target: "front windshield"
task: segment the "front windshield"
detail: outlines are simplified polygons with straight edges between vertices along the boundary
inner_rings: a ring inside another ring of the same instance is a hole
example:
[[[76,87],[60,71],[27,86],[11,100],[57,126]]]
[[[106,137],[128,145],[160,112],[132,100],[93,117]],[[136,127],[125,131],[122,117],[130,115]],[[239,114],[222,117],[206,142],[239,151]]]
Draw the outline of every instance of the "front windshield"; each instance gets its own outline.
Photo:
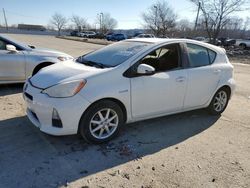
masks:
[[[149,43],[142,42],[126,41],[122,41],[124,42],[119,42],[112,45],[107,46],[98,50],[81,57],[78,58],[77,61],[84,64],[85,63],[91,62],[97,64],[102,65],[102,67],[113,67],[118,65],[124,62],[147,46],[151,44]]]

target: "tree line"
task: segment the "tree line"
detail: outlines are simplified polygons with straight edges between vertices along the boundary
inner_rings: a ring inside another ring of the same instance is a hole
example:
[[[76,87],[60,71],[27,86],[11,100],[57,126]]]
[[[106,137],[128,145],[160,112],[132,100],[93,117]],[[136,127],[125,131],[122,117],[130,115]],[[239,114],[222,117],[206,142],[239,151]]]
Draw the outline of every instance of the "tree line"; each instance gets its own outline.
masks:
[[[221,36],[240,37],[240,38],[249,37],[250,23],[250,17],[246,17],[245,21],[241,18],[234,16],[233,17],[234,13],[239,12],[246,10],[249,10],[249,0],[189,0],[193,5],[197,7],[199,14],[197,14],[197,20],[195,23],[186,19],[181,20],[177,21],[178,16],[173,9],[173,8],[168,5],[167,1],[158,1],[150,6],[142,15],[144,23],[144,27],[150,30],[158,37],[185,37],[206,36],[209,38],[211,43],[215,43],[217,38]]]
[[[244,37],[249,34],[248,30],[250,30],[250,17],[246,17],[245,21],[241,18],[233,16],[233,14],[245,10],[249,7],[249,0],[189,0],[198,10],[197,18],[195,23],[186,19],[178,20],[178,15],[170,5],[165,0],[161,0],[154,3],[146,10],[141,15],[143,22],[143,28],[158,37],[184,37],[207,36],[214,43],[219,36]],[[93,29],[86,19],[79,16],[75,15],[68,19],[59,13],[55,13],[52,17],[50,23],[56,27],[59,35],[61,31],[70,20],[74,24],[74,28],[80,31],[83,29]],[[105,33],[117,27],[118,23],[109,13],[102,13],[97,16],[96,21],[101,32]]]
[[[67,18],[61,14],[59,13],[54,13],[56,14],[52,15],[49,25],[56,28],[58,32],[58,36],[59,35],[61,34],[61,30],[65,28],[69,22],[70,23],[71,23],[70,27],[74,29],[80,31],[78,32],[85,30],[89,30],[93,29],[93,26],[90,25],[85,18],[82,17],[77,15],[72,15],[72,17],[71,18]],[[98,29],[96,27],[97,24],[99,27],[100,32],[105,33],[110,30],[112,30],[117,27],[118,23],[114,18],[113,19],[109,13],[99,13],[101,14],[97,15],[95,27],[94,29]]]

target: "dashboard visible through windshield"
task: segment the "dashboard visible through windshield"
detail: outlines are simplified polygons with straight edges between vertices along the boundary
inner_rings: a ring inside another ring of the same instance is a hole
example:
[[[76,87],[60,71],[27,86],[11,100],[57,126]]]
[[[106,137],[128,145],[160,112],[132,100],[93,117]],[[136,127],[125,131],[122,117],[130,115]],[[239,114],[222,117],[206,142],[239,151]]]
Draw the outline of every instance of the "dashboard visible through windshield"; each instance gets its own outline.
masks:
[[[84,56],[79,57],[76,61],[83,64],[95,66],[102,68],[109,67],[114,67],[124,62],[136,54],[144,48],[149,45],[151,44],[149,43],[142,42],[126,41],[122,41],[124,42],[119,42],[105,47],[98,50],[90,53]]]

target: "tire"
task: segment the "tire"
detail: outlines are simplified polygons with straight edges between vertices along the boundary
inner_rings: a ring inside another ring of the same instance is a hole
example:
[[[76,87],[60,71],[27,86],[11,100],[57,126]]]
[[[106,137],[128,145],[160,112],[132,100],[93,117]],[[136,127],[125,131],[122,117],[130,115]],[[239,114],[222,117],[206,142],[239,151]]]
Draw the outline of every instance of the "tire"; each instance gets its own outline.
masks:
[[[100,144],[108,141],[115,137],[119,132],[120,128],[124,122],[124,115],[122,110],[118,104],[112,101],[108,100],[104,100],[96,103],[89,107],[82,117],[79,124],[79,132],[82,137],[89,143]]]
[[[247,48],[246,44],[243,43],[239,45],[241,49],[246,49]]]
[[[215,93],[215,94],[209,106],[208,105],[208,110],[210,114],[215,115],[221,115],[219,114],[223,113],[227,106],[229,101],[230,95],[230,90],[228,88],[224,87],[220,89]]]

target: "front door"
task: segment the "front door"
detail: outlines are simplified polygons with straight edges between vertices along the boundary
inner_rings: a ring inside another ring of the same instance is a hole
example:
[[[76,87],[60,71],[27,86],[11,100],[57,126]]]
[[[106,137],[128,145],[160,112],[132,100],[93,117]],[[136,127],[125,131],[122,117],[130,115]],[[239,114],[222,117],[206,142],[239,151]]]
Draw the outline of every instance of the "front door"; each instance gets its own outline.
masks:
[[[0,81],[20,81],[25,80],[25,57],[22,51],[15,52],[11,52],[7,50],[6,49],[6,43],[0,39]]]
[[[131,94],[132,114],[133,118],[141,118],[153,116],[179,111],[182,109],[184,100],[185,92],[187,84],[187,73],[186,69],[182,69],[180,52],[181,53],[179,44],[172,44],[160,48],[150,53],[145,57],[141,60],[140,60],[138,64],[147,64],[153,66],[155,69],[155,75],[144,75],[131,78]]]

